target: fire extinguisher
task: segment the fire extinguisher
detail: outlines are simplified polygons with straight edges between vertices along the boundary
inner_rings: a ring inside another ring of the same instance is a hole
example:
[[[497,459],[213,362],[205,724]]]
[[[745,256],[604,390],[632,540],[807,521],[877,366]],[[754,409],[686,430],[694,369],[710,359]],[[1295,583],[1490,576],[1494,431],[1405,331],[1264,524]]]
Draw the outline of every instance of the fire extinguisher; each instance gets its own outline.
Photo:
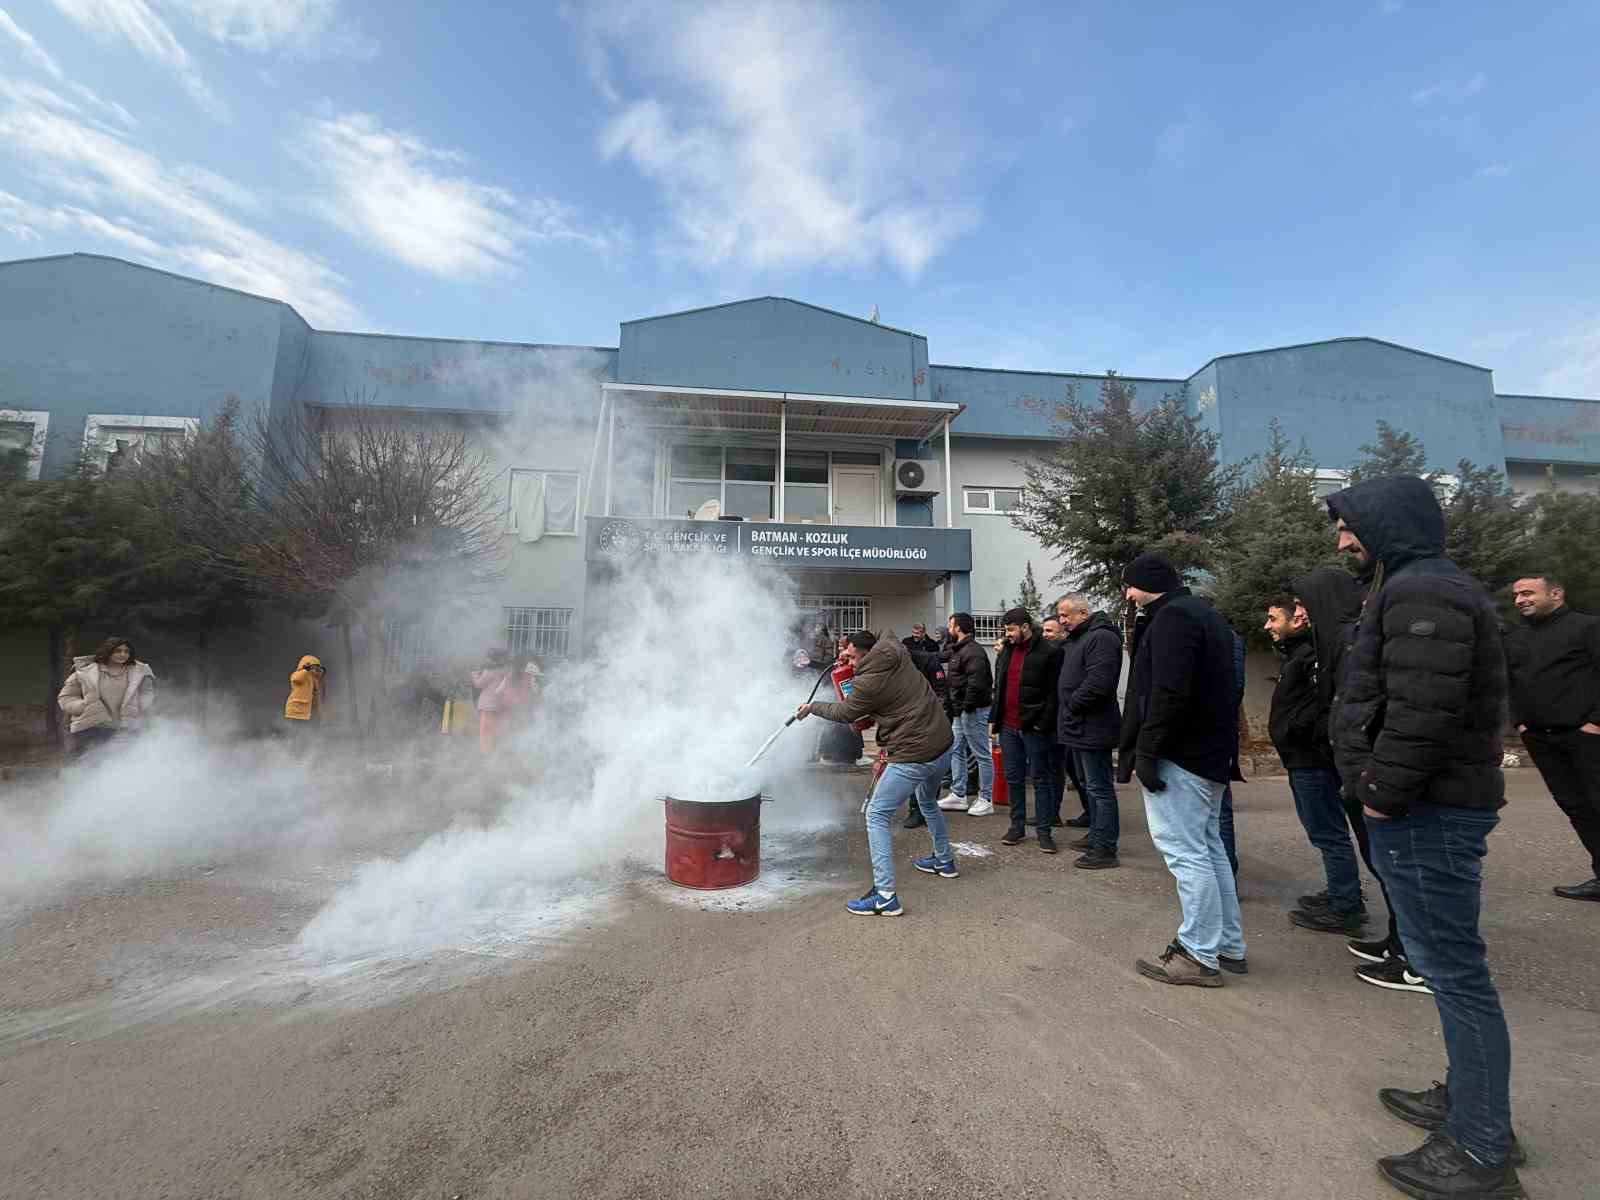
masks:
[[[840,702],[846,701],[852,690],[853,666],[847,662],[839,661],[833,669],[831,675],[836,694]],[[854,722],[850,727],[859,733],[875,724],[873,718],[863,717]]]

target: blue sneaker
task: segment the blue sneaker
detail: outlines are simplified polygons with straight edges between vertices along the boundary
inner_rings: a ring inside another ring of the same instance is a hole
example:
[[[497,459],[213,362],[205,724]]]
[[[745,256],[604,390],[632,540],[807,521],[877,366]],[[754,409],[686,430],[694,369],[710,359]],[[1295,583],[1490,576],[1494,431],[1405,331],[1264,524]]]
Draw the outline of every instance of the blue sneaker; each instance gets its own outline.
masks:
[[[928,856],[914,860],[914,865],[916,869],[925,873],[936,874],[944,878],[959,878],[959,872],[956,867],[954,857],[942,861],[934,856]]]
[[[854,915],[872,915],[901,916],[904,910],[896,893],[887,898],[882,897],[874,887],[861,897],[847,901],[847,910]]]

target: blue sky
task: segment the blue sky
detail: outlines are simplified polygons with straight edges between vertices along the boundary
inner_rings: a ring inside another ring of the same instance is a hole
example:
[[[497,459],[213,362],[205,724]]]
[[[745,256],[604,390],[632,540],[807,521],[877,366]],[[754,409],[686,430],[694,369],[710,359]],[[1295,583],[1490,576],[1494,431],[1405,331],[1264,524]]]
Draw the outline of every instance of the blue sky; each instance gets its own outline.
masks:
[[[1350,334],[1375,335],[1495,368],[1499,390],[1600,397],[1600,4],[1513,5],[1360,0],[1338,5],[1043,5],[977,0],[956,4],[693,3],[424,3],[355,0],[0,0],[0,259],[89,249],[288,299],[316,326],[504,340],[615,344],[619,320],[753,295],[784,294],[927,334],[935,362],[1185,376],[1216,354]]]

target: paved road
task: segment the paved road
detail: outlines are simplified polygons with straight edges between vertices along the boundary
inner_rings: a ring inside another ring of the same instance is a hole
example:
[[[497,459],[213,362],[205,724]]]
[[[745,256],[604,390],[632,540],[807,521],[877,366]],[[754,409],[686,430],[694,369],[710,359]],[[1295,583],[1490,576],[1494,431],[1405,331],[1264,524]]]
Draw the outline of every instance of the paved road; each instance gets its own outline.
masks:
[[[1149,847],[1136,798],[1124,792],[1125,868],[1090,874],[1030,847],[1002,848],[1003,818],[953,818],[956,836],[992,853],[965,858],[957,882],[906,873],[904,919],[850,918],[840,903],[867,881],[864,839],[851,821],[858,778],[816,775],[809,786],[837,790],[842,829],[773,839],[762,889],[707,898],[671,892],[642,870],[611,885],[610,900],[540,934],[316,971],[286,948],[353,863],[235,860],[84,892],[0,917],[0,1188],[5,1197],[811,1197],[1384,1197],[1371,1160],[1413,1146],[1421,1135],[1383,1114],[1372,1095],[1380,1085],[1426,1086],[1443,1068],[1432,1001],[1356,984],[1342,939],[1293,929],[1283,911],[1317,872],[1280,779],[1240,788],[1238,806],[1251,975],[1216,991],[1162,988],[1135,975],[1132,958],[1160,950],[1177,922],[1171,881]],[[1548,886],[1583,876],[1577,842],[1531,771],[1519,771],[1487,864],[1486,931],[1514,1033],[1516,1123],[1532,1158],[1522,1177],[1539,1200],[1600,1196],[1595,1115],[1600,1085],[1600,907],[1555,900]],[[907,832],[897,849],[904,859],[924,844]]]

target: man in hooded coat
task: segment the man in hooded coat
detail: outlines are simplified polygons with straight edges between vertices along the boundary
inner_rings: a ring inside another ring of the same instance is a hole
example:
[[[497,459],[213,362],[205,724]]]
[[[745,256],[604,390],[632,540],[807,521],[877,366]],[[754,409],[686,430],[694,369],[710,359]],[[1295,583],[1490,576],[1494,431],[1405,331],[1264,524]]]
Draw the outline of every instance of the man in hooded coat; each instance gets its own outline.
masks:
[[[1433,989],[1449,1066],[1446,1082],[1423,1091],[1379,1090],[1379,1100],[1393,1114],[1431,1132],[1418,1150],[1378,1160],[1379,1172],[1412,1197],[1521,1197],[1509,1100],[1510,1040],[1479,930],[1482,858],[1505,798],[1500,735],[1508,690],[1498,620],[1485,590],[1444,555],[1444,517],[1430,484],[1414,476],[1392,476],[1362,482],[1327,498],[1339,532],[1339,549],[1372,570],[1373,579],[1350,643],[1330,726],[1336,764],[1347,794],[1361,802],[1373,853],[1411,959]]]

